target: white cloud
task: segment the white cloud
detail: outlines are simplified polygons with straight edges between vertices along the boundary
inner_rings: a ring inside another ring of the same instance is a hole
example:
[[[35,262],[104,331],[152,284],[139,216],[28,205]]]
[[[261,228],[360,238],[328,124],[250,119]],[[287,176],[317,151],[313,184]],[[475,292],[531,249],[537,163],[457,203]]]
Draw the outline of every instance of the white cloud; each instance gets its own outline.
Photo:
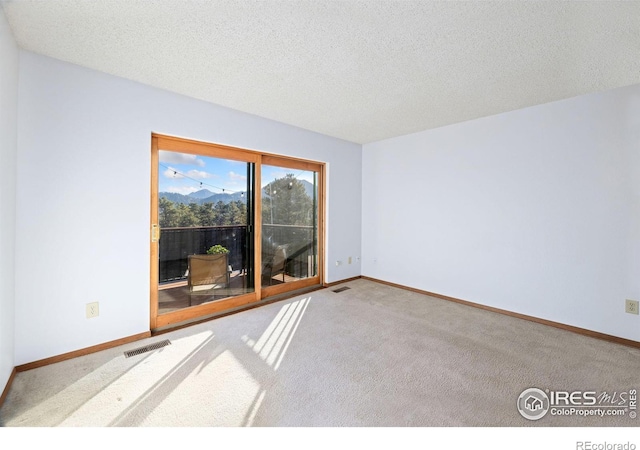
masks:
[[[228,173],[229,177],[232,181],[246,181],[246,175],[236,174],[235,172],[231,171]]]
[[[182,174],[175,169],[171,167],[170,167],[164,171],[163,174],[166,178],[176,179],[180,179],[184,178]]]
[[[198,180],[203,179],[208,179],[213,178],[216,176],[205,171],[201,171],[194,169],[189,171],[185,174],[183,174],[178,170],[172,167],[168,167],[165,171],[162,172],[166,178],[175,179],[183,179],[186,177]]]
[[[196,165],[202,167],[206,166],[204,160],[197,158],[197,155],[187,154],[161,150],[159,153],[159,158],[160,162],[165,163],[175,164]]]
[[[205,179],[212,178],[215,176],[207,172],[197,170],[193,169],[195,170],[191,170],[185,174],[189,177],[197,179]]]
[[[227,163],[235,165],[245,165],[245,167],[247,163],[243,161],[234,160],[230,160],[229,159],[225,160]]]

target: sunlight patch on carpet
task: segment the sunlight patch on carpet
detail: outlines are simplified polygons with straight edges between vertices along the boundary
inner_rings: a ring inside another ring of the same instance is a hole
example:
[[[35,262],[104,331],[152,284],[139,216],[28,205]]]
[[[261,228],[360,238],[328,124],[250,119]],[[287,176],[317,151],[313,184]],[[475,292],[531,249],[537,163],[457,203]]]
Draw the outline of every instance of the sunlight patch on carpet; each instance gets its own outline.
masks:
[[[199,351],[212,342],[213,332],[207,331],[173,341],[173,345],[145,354],[144,358],[114,379],[104,379],[100,373],[94,373],[87,377],[94,383],[98,383],[99,391],[68,414],[60,426],[75,426],[89,423],[95,426],[115,426],[135,415],[148,413],[151,396],[165,397],[183,381],[186,372],[191,372],[194,358],[198,357]],[[121,366],[122,358],[115,358],[111,363],[115,366]],[[76,382],[74,389],[79,390]]]
[[[243,341],[255,352],[270,366],[277,370],[281,363],[292,340],[303,315],[310,301],[311,297],[307,297],[284,305],[257,341],[246,335],[242,337]]]

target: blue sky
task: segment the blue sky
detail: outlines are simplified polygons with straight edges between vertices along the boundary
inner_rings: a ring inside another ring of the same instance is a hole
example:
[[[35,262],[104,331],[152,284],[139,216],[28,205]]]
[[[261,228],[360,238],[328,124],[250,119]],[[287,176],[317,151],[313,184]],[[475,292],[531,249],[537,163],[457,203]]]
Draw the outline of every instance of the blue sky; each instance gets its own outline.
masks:
[[[206,188],[213,193],[220,193],[224,192],[231,193],[246,191],[246,183],[247,163],[243,162],[161,150],[159,154],[159,192],[172,192],[186,195]],[[262,187],[274,179],[283,177],[288,173],[294,173],[298,179],[304,179],[313,183],[313,176],[312,172],[269,166],[262,166]]]

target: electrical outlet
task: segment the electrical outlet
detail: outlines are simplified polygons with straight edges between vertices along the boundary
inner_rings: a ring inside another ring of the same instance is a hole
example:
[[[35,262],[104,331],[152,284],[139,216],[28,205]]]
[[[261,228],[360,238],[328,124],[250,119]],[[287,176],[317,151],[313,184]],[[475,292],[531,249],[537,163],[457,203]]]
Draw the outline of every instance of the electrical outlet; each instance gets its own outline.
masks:
[[[97,302],[92,302],[94,303],[90,303],[86,304],[86,316],[87,318],[91,318],[99,316],[99,303]]]
[[[352,258],[350,255],[348,258],[348,264],[352,264]]]
[[[634,300],[631,300],[627,299],[625,303],[625,312],[628,313],[638,315],[639,313],[639,302]]]

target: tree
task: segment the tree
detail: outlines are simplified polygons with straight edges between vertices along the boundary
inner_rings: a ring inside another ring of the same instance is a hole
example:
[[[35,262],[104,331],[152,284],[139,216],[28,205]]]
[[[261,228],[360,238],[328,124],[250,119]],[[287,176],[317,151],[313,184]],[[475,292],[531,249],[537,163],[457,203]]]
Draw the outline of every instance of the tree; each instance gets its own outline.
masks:
[[[199,219],[199,226],[214,226],[216,222],[216,212],[213,203],[205,203],[200,206],[198,210],[197,215]]]
[[[229,216],[228,205],[221,201],[218,201],[215,206],[216,214],[215,221],[215,225],[220,226],[229,225]]]
[[[246,225],[247,223],[246,205],[240,201],[235,201],[228,204],[229,214],[228,213],[229,225]]]
[[[178,226],[179,221],[178,214],[174,203],[167,199],[162,196],[159,200],[159,223],[161,228],[172,227]]]
[[[218,201],[215,205],[212,203],[205,203],[201,205],[195,203],[185,204],[173,202],[164,197],[160,197],[159,202],[159,220],[161,228],[182,227],[203,227],[237,225],[247,225],[247,206],[243,201],[239,200],[228,203]]]
[[[269,223],[287,225],[313,225],[314,212],[312,199],[307,194],[303,183],[296,179],[294,174],[287,174],[285,177],[277,179],[266,185],[263,189],[262,211],[263,223]]]
[[[178,214],[179,218],[178,225],[180,227],[190,227],[199,226],[199,220],[196,213],[197,204],[191,204],[189,206],[184,204],[178,204],[177,209]],[[196,208],[190,206],[195,205]]]

